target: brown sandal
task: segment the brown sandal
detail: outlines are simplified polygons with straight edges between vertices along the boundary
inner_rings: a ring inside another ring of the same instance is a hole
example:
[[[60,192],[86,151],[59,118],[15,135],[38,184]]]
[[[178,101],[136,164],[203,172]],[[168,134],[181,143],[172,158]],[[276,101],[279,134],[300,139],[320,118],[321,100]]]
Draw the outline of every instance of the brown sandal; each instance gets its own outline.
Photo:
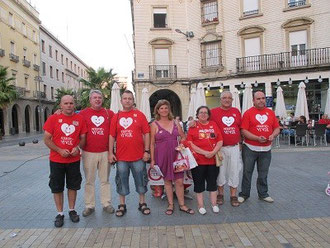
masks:
[[[166,215],[172,215],[174,211],[174,204],[169,204],[168,207],[165,212]],[[171,207],[172,205],[172,209]]]
[[[224,203],[224,195],[220,194],[218,194],[217,197],[217,204],[219,205],[223,205]]]
[[[234,196],[231,196],[230,199],[231,205],[234,207],[238,207],[240,204],[238,200],[238,197]]]

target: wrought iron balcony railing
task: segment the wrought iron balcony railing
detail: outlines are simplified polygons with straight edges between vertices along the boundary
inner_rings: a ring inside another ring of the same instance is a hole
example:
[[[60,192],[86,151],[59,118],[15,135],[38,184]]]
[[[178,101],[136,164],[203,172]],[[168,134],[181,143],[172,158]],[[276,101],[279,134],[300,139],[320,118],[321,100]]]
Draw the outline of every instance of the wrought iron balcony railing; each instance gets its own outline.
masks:
[[[256,15],[260,12],[259,11],[257,8],[256,10],[252,10],[246,11],[243,12],[243,16],[249,16]]]
[[[23,64],[24,66],[29,68],[31,66],[31,62],[25,59],[23,59]]]
[[[150,65],[149,68],[149,75],[150,79],[158,79],[162,80],[175,79],[177,78],[177,66],[175,65]]]
[[[19,97],[24,97],[26,92],[25,88],[21,87],[17,87],[16,85],[16,90],[17,92]]]
[[[45,99],[46,97],[46,93],[44,92],[39,91],[35,91],[34,93],[34,97],[40,99]]]
[[[40,68],[39,65],[35,64],[33,64],[33,68],[35,71],[39,71]]]
[[[294,7],[302,6],[306,5],[306,0],[288,0],[288,6],[289,8]]]
[[[250,73],[270,71],[287,70],[297,69],[302,68],[309,68],[321,66],[330,66],[330,47],[325,48],[319,48],[302,50],[272,54],[265,54],[261,55],[238,58],[236,60],[237,73]]]
[[[4,49],[0,49],[0,57],[4,57],[5,55],[5,50]]]
[[[9,56],[10,60],[17,63],[19,60],[19,56],[16,55],[12,53],[10,53]]]

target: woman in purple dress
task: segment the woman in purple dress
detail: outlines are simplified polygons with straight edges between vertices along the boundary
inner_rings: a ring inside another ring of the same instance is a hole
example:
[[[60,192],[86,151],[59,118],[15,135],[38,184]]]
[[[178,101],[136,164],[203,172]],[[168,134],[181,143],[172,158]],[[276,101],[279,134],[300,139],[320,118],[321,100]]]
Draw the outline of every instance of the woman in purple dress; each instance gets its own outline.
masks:
[[[174,181],[176,195],[178,199],[180,212],[181,211],[191,214],[195,214],[193,210],[184,205],[184,190],[183,179],[184,175],[183,172],[179,173],[174,173],[173,168],[173,162],[175,161],[177,154],[176,148],[178,145],[178,138],[185,139],[185,136],[180,124],[174,121],[171,111],[170,103],[166,100],[159,100],[155,107],[154,112],[155,120],[151,125],[151,135],[150,133],[151,141],[150,147],[151,153],[151,169],[154,165],[158,165],[164,177],[165,189],[168,201],[168,207],[165,213],[168,215],[172,215],[174,210],[173,195],[173,183]]]

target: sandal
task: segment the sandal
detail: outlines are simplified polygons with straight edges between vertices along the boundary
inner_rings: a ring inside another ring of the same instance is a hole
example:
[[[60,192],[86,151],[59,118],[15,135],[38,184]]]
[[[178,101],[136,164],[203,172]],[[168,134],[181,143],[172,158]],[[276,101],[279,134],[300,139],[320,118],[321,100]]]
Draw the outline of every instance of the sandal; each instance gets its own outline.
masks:
[[[217,197],[217,204],[219,205],[223,205],[224,203],[224,195],[220,194],[218,194]]]
[[[231,196],[230,199],[231,205],[234,207],[238,207],[240,204],[238,200],[238,197],[234,196]]]
[[[118,209],[116,211],[116,215],[117,217],[121,217],[124,216],[127,211],[126,204],[120,204],[119,206],[118,204]]]
[[[174,211],[174,204],[169,204],[168,207],[165,212],[166,215],[172,215]],[[169,207],[172,206],[172,208]]]
[[[152,212],[150,212],[150,208],[148,208],[146,203],[139,203],[139,205],[138,210],[142,212],[143,215],[148,215]]]
[[[190,208],[185,209],[181,208],[186,206],[185,205],[183,205],[179,207],[179,210],[188,214],[193,215],[194,213],[194,211]]]

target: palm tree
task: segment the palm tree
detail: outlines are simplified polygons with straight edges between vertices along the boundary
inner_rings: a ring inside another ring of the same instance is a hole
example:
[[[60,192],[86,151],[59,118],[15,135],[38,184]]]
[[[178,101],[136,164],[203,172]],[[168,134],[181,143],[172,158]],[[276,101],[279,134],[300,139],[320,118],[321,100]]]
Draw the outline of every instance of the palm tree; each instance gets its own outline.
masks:
[[[7,69],[9,68],[1,66],[0,67],[0,108],[2,109],[4,108],[13,101],[18,98],[18,94],[15,85],[10,84],[11,80],[12,81],[16,79],[12,77],[11,78],[7,78],[7,73],[8,75]]]
[[[64,95],[72,95],[74,98],[76,104],[77,102],[77,93],[71,89],[66,89],[63,87],[62,87],[56,90],[55,100],[56,99],[54,107],[54,109],[57,109],[59,107],[61,99]]]
[[[110,106],[111,90],[112,86],[114,82],[114,77],[117,73],[113,73],[113,68],[108,71],[107,71],[102,67],[95,71],[92,67],[87,70],[88,77],[88,81],[84,79],[79,80],[84,84],[85,87],[79,91],[79,101],[82,108],[88,107],[89,103],[89,94],[91,89],[96,89],[100,90],[103,94],[104,98],[104,101],[103,106]]]

